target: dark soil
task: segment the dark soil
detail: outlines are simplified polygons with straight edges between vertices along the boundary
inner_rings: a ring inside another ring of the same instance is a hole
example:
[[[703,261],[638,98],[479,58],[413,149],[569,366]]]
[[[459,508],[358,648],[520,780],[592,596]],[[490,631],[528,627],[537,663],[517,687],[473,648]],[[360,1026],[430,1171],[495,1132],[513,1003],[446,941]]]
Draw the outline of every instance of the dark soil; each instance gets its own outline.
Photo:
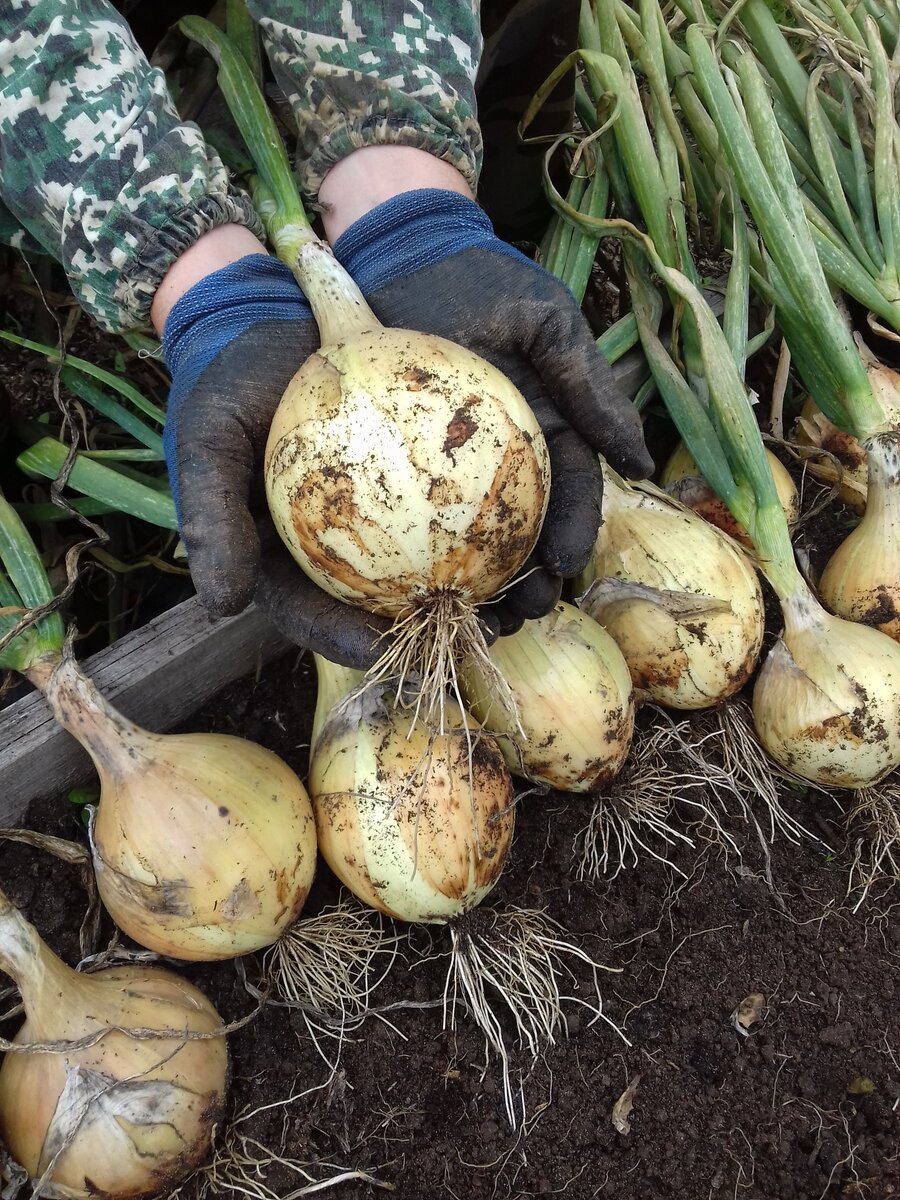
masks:
[[[519,1060],[526,1125],[516,1134],[505,1122],[498,1066],[483,1067],[483,1041],[462,1013],[455,1034],[443,1029],[439,1006],[447,960],[421,961],[420,952],[448,945],[446,930],[403,929],[403,956],[374,997],[379,1006],[419,1003],[371,1018],[349,1038],[332,1079],[298,1015],[272,1006],[231,1039],[234,1062],[233,1112],[270,1105],[318,1087],[284,1107],[269,1107],[241,1127],[272,1150],[309,1163],[312,1176],[323,1179],[339,1168],[365,1168],[403,1200],[501,1198],[563,1194],[575,1200],[589,1197],[778,1200],[856,1196],[877,1200],[900,1194],[900,938],[890,896],[874,897],[854,916],[845,903],[846,863],[819,848],[776,843],[771,859],[779,897],[766,884],[756,837],[736,822],[729,827],[741,846],[740,859],[693,830],[696,846],[674,856],[685,877],[652,860],[605,883],[577,883],[572,850],[589,811],[587,799],[550,794],[521,801],[513,858],[487,905],[543,907],[597,960],[622,973],[602,975],[605,1013],[623,1029],[630,1046],[603,1023],[590,1024],[583,1007],[567,1004],[568,1031],[535,1066]],[[315,683],[308,659],[289,657],[254,679],[232,686],[190,722],[190,727],[241,733],[270,746],[304,773]],[[72,870],[22,846],[0,845],[0,880],[56,949],[72,962],[78,958],[77,928],[85,900]],[[226,1018],[239,1017],[254,1006],[231,963],[178,969],[206,989]],[[82,834],[73,805],[58,799],[32,807],[25,824],[77,840]],[[762,1017],[741,1037],[728,1016],[752,992],[766,998]],[[789,803],[807,826],[833,833],[822,800],[794,796]],[[610,1115],[618,1097],[639,1076],[628,1133],[617,1132]],[[337,900],[338,887],[323,864],[305,914]],[[334,1194],[352,1199],[381,1193],[356,1180],[339,1185]],[[273,1166],[267,1183],[285,1196],[299,1181]],[[589,972],[579,969],[568,990],[587,998]]]

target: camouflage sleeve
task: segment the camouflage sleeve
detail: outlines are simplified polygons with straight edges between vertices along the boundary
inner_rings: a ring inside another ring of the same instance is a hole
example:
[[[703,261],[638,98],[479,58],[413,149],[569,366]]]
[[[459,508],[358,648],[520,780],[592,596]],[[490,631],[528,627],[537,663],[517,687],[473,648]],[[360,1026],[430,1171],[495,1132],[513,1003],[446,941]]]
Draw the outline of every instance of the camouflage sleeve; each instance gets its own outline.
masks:
[[[123,20],[106,0],[61,3],[57,0],[0,0],[0,201],[40,245],[63,264],[79,303],[105,328],[114,331],[145,326],[155,289],[173,261],[207,229],[233,221],[261,231],[249,199],[229,184],[224,167],[195,126],[181,122],[168,95],[162,72],[151,68]]]
[[[298,166],[304,193],[314,198],[329,167],[355,149],[384,142],[420,147],[456,166],[474,188],[481,163],[482,145],[475,104],[474,81],[482,46],[478,0],[248,0],[248,6],[259,24],[277,82],[292,107],[299,134]]]

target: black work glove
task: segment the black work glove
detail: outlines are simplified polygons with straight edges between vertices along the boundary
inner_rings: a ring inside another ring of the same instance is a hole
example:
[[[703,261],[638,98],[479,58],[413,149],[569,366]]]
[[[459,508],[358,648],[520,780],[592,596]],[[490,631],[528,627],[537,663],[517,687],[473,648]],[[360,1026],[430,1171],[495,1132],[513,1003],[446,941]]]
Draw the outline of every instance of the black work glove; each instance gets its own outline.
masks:
[[[382,323],[438,334],[468,347],[501,369],[526,396],[548,444],[552,475],[549,509],[534,554],[500,602],[481,608],[486,621],[504,634],[517,630],[525,619],[546,614],[559,599],[562,582],[587,566],[599,527],[602,487],[598,453],[627,478],[645,478],[654,468],[645,446],[638,412],[620,391],[572,294],[559,280],[496,237],[485,213],[473,202],[454,192],[428,189],[405,193],[380,205],[350,227],[334,244],[335,254],[358,283]]]
[[[320,343],[309,305],[286,266],[263,254],[245,258],[208,276],[192,287],[173,307],[164,329],[164,353],[172,378],[164,437],[166,460],[194,584],[208,611],[219,617],[240,612],[253,599],[285,636],[341,664],[363,669],[371,666],[385,647],[379,640],[391,622],[329,596],[302,572],[281,542],[268,514],[262,480],[263,455],[272,417],[289,379]]]

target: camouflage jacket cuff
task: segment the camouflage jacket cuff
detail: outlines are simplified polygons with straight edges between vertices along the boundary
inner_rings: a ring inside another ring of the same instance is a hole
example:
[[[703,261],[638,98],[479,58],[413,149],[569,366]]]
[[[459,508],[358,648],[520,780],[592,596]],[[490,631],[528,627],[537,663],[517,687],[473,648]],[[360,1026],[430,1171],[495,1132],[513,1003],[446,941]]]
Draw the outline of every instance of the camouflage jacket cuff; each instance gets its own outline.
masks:
[[[297,167],[302,190],[307,197],[315,199],[325,176],[331,167],[355,150],[371,145],[392,145],[409,146],[424,150],[455,167],[465,178],[474,192],[477,188],[479,166],[471,139],[449,136],[446,130],[435,128],[425,128],[395,117],[354,122],[343,120],[333,126],[308,159],[298,162]]]
[[[231,223],[246,226],[262,240],[265,236],[261,223],[248,196],[240,191],[230,189],[223,194],[202,196],[171,213],[158,227],[148,227],[145,239],[124,262],[123,270],[109,292],[97,290],[88,283],[83,288],[77,275],[70,274],[70,283],[78,300],[103,328],[115,332],[149,326],[150,309],[155,292],[171,265],[205,233],[216,227]]]
[[[304,193],[314,199],[327,169],[356,149],[377,144],[407,145],[422,149],[456,166],[475,190],[482,154],[482,139],[476,111],[474,82],[483,47],[478,0],[317,0],[316,4],[297,4],[295,0],[248,0],[248,8],[257,20],[277,82],[291,108],[298,134],[298,168]]]

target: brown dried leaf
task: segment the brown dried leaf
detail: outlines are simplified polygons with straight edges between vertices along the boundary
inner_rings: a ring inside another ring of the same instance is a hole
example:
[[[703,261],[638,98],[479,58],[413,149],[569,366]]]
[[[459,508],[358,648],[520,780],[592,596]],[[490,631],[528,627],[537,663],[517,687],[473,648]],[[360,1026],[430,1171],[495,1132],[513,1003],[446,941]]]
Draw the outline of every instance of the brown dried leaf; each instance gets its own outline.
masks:
[[[633,1107],[634,1100],[642,1074],[636,1074],[631,1080],[625,1090],[620,1096],[613,1107],[611,1117],[613,1126],[620,1134],[627,1135],[630,1131],[630,1124],[629,1117]]]

